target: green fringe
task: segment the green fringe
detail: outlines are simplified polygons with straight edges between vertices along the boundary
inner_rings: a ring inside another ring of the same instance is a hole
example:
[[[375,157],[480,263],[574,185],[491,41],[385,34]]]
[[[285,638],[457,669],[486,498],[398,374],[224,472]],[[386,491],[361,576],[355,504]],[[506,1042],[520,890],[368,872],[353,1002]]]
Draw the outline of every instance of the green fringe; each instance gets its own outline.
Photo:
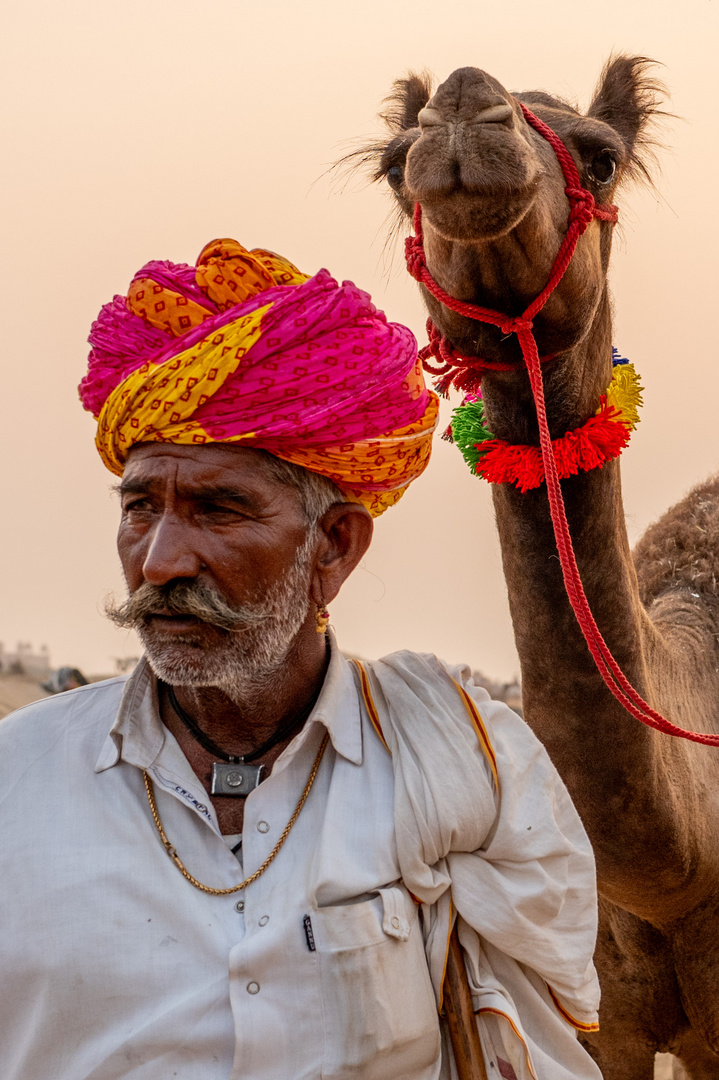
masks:
[[[456,408],[452,414],[451,425],[453,440],[460,450],[466,462],[474,473],[482,456],[481,443],[494,438],[485,425],[483,401],[478,400],[473,402],[468,402]]]

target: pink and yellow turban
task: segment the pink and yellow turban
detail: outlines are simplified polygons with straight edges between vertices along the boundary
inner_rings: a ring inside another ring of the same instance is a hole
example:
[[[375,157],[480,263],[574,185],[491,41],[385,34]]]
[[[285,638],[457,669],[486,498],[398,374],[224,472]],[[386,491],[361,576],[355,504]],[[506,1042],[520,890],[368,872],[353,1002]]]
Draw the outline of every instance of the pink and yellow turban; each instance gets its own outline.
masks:
[[[250,251],[226,238],[206,245],[194,267],[153,260],[137,273],[126,296],[117,296],[103,307],[91,330],[88,372],[79,386],[81,402],[98,420],[96,444],[106,466],[120,476],[133,444],[150,441],[192,444],[231,442],[260,449],[333,479],[349,500],[362,502],[375,516],[397,501],[428,463],[438,409],[437,396],[425,387],[414,337],[406,327],[390,322],[352,282],[337,283],[325,269],[310,278],[282,257],[260,249]]]

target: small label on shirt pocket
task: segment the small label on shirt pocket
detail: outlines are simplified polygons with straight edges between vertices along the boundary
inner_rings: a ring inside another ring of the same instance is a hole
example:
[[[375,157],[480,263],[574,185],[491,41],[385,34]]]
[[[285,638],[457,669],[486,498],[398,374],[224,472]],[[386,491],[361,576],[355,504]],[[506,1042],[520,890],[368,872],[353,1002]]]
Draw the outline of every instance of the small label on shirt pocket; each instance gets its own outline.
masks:
[[[323,1080],[344,1080],[360,1077],[364,1080],[392,1080],[404,1074],[415,1076],[434,1075],[430,1068],[439,1060],[440,1042],[436,1005],[427,967],[417,911],[406,889],[400,885],[380,890],[368,900],[317,909],[313,914],[324,1015]]]

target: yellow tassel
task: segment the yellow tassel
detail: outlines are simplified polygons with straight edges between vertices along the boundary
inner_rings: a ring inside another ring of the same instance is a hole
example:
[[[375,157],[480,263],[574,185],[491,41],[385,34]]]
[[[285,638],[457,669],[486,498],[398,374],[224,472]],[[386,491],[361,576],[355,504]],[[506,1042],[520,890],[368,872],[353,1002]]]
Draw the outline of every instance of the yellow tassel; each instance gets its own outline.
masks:
[[[606,394],[607,403],[619,411],[621,415],[619,419],[633,430],[639,422],[639,408],[643,405],[642,392],[644,388],[640,385],[639,378],[632,364],[628,363],[615,367],[612,380]]]

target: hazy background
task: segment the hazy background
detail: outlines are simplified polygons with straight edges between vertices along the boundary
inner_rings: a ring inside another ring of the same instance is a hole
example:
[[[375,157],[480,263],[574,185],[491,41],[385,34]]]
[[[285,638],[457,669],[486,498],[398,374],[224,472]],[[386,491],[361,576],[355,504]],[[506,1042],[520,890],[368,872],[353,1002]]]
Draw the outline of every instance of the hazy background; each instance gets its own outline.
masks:
[[[113,672],[113,658],[137,653],[134,638],[111,627],[100,614],[104,596],[123,587],[114,545],[117,508],[93,443],[94,423],[77,402],[76,385],[84,372],[89,325],[99,309],[151,257],[193,262],[205,242],[219,235],[282,252],[309,273],[322,266],[365,287],[392,318],[408,323],[424,344],[424,313],[397,246],[383,250],[389,193],[356,181],[340,191],[324,170],[357,140],[379,130],[375,115],[392,82],[409,69],[429,69],[441,80],[459,65],[483,66],[512,90],[544,88],[587,104],[600,68],[613,48],[661,59],[674,109],[683,119],[665,127],[658,192],[623,191],[611,273],[616,309],[615,343],[636,365],[646,386],[644,417],[623,459],[625,499],[632,540],[688,487],[718,466],[715,248],[717,244],[716,0],[611,0],[595,6],[562,0],[550,4],[373,0],[358,3],[216,0],[211,4],[181,1],[28,0],[5,11],[0,35],[3,118],[2,396],[0,404],[0,640],[12,649],[18,639],[49,645],[54,664],[76,664],[88,672]],[[518,672],[487,485],[469,474],[457,450],[437,440],[430,470],[377,525],[374,546],[331,610],[344,648],[369,656],[400,647],[432,650],[449,659],[466,659],[497,679]]]

